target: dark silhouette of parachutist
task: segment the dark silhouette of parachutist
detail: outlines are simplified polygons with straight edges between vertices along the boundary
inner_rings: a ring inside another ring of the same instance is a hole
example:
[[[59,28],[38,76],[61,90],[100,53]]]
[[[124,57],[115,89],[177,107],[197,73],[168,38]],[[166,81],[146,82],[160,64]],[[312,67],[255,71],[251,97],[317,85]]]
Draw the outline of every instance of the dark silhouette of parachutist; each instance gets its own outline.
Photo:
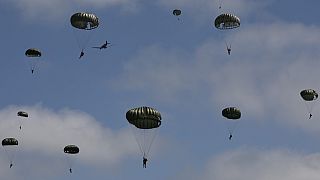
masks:
[[[84,56],[84,55],[83,48],[80,54],[79,59]]]
[[[143,157],[143,168],[146,168],[146,164],[148,160],[146,159],[148,158]]]
[[[13,164],[11,162],[10,164],[10,168],[12,168]]]
[[[32,74],[34,73],[34,69],[31,70]]]
[[[310,120],[312,118],[312,114],[310,112],[309,117]]]
[[[232,135],[231,133],[229,136],[229,140],[231,140],[233,136]]]
[[[72,169],[70,167],[69,172],[72,173]]]
[[[230,47],[227,45],[227,49],[228,55],[231,55],[231,44]]]
[[[20,131],[21,130],[21,126],[19,126]]]

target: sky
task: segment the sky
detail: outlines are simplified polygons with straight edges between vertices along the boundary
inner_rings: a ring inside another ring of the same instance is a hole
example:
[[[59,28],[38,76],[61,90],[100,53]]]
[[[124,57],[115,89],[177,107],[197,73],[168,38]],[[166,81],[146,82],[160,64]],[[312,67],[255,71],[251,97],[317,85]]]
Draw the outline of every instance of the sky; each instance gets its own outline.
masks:
[[[318,140],[320,133],[320,106],[316,100],[313,104],[313,117],[309,120],[306,104],[299,95],[301,90],[310,88],[319,91],[320,61],[320,23],[318,19],[318,9],[320,2],[313,0],[306,1],[290,0],[267,0],[263,1],[247,0],[104,0],[0,0],[0,11],[3,21],[0,30],[1,43],[0,78],[0,138],[15,137],[19,142],[12,169],[5,150],[0,151],[0,180],[57,180],[83,180],[88,179],[139,180],[143,179],[164,180],[246,180],[250,179],[263,180],[277,179],[288,180],[318,180],[320,176],[320,147]],[[142,157],[133,132],[125,116],[128,109],[147,105],[156,109],[162,114],[162,122],[151,148],[146,169],[142,169]],[[70,16],[77,12],[91,12],[99,17],[100,24],[98,28],[89,32],[77,32],[70,24]],[[221,13],[233,13],[241,19],[241,28],[221,32],[213,26],[214,19]],[[231,106],[239,107],[242,115],[233,134],[233,140],[228,140],[228,121],[221,116],[222,109]],[[80,149],[80,153],[74,157],[73,174],[68,173],[68,158],[62,151],[67,144],[76,144]],[[42,55],[38,60],[34,75],[30,70],[30,59],[23,54],[30,48],[41,49]],[[81,49],[78,45],[77,38],[86,38],[90,39],[84,51],[86,56],[78,60]],[[107,40],[114,45],[103,50],[90,48],[102,44]],[[16,114],[21,110],[28,112],[29,118],[20,119]],[[182,13],[179,20],[171,14],[173,9],[181,9]],[[232,43],[231,56],[227,54],[225,42]]]

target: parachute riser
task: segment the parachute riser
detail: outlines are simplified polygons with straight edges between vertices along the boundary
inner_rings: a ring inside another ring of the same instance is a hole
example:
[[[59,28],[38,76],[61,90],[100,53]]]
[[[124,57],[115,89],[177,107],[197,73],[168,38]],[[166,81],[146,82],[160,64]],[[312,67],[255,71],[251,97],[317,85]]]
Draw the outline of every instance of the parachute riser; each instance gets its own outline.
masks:
[[[146,158],[149,156],[149,153],[152,145],[158,133],[158,128],[152,129],[139,129],[132,125],[131,128],[133,132],[133,133],[138,145],[142,156]]]

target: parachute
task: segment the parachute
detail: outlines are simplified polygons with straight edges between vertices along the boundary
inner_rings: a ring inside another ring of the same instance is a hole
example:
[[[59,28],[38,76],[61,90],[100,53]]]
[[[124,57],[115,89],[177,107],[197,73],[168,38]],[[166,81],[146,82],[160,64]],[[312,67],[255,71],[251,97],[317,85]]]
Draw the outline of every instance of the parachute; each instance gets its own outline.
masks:
[[[311,119],[312,115],[312,111],[314,104],[315,100],[318,98],[318,94],[315,90],[311,89],[305,89],[300,92],[300,95],[305,102],[305,104],[309,114],[309,119]]]
[[[68,145],[64,147],[64,152],[67,156],[67,160],[69,168],[70,173],[72,173],[72,167],[74,163],[75,159],[75,157],[74,156],[79,153],[79,147],[78,147],[75,145]]]
[[[235,131],[236,127],[238,124],[237,122],[240,120],[241,116],[241,112],[238,108],[234,107],[228,107],[222,110],[222,116],[228,120],[227,124],[228,130],[228,131],[231,136],[231,138],[234,131]],[[230,137],[229,139],[231,139]]]
[[[32,74],[34,73],[35,69],[36,69],[39,62],[39,59],[42,55],[41,51],[37,49],[33,48],[31,48],[26,50],[25,54],[28,58],[27,60],[29,65],[31,69]]]
[[[230,107],[223,109],[222,114],[225,118],[232,120],[236,120],[241,118],[241,114],[240,110],[235,107]]]
[[[79,12],[74,14],[73,14],[70,19],[70,22],[74,30],[74,33],[76,37],[76,39],[78,43],[79,48],[83,50],[87,45],[87,44],[89,41],[92,34],[90,31],[94,29],[98,28],[99,24],[99,20],[97,16],[95,14],[83,12]],[[78,30],[80,31],[75,31]]]
[[[20,112],[17,112],[17,116],[22,118],[19,119],[23,120],[21,119],[23,118],[27,118],[29,116],[27,112],[22,111],[18,111]],[[21,126],[22,122],[21,120],[20,122],[20,126],[19,127],[21,131],[22,124]]]
[[[240,19],[236,16],[232,14],[225,13],[216,17],[215,22],[214,20],[214,25],[217,29],[222,30],[228,30],[235,29],[240,27]],[[225,40],[225,43],[227,47],[228,53],[230,56],[231,46],[231,42],[227,42],[227,40]]]
[[[79,148],[75,145],[68,145],[64,147],[64,153],[71,154],[78,154],[79,152]]]
[[[178,17],[178,20],[180,20],[178,16],[182,15],[181,14],[181,10],[177,9],[174,9],[172,13],[173,13],[173,15]]]
[[[221,30],[232,29],[240,27],[240,19],[236,16],[232,14],[222,14],[217,17],[216,18],[214,23],[216,28]]]
[[[181,10],[177,9],[174,9],[173,11],[173,15],[177,16],[181,15]]]
[[[15,156],[18,149],[18,140],[14,138],[6,138],[2,140],[2,145],[5,151],[10,162],[10,168],[12,167]]]
[[[135,136],[141,152],[142,153],[144,158],[147,158],[152,144],[155,138],[157,130],[160,127],[161,123],[161,116],[160,112],[153,108],[149,107],[137,107],[139,108],[134,108],[129,110],[126,114],[126,118],[128,121],[132,126],[135,132]]]
[[[33,48],[29,49],[25,52],[25,54],[28,58],[29,57],[41,57],[41,53],[40,50]]]
[[[17,116],[26,117],[28,117],[28,113],[23,111],[19,111],[17,114]]]
[[[91,30],[97,28],[99,25],[99,21],[97,16],[91,13],[80,12],[72,15],[70,19],[71,25],[76,28],[86,30]]]

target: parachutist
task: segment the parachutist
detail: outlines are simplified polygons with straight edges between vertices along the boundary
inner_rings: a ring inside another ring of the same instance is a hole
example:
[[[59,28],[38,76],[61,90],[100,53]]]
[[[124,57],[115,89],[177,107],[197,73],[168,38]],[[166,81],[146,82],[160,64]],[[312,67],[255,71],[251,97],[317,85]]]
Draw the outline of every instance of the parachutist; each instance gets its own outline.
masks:
[[[231,55],[231,48],[227,48],[228,55]]]
[[[229,136],[229,140],[231,140],[233,136],[232,135],[231,133]]]
[[[21,126],[19,126],[20,131],[21,130]]]
[[[31,71],[33,75],[34,71],[34,70],[32,69]]]
[[[70,167],[69,172],[72,173],[72,169]]]
[[[146,159],[148,158],[143,157],[143,168],[146,168],[146,164],[148,160]]]
[[[305,102],[306,100],[306,104],[309,115],[309,119],[313,118],[312,117],[312,109],[313,105],[308,105],[307,101],[308,102],[310,103],[318,99],[318,94],[315,90],[311,89],[304,89],[306,90],[302,90],[300,93],[300,95]]]
[[[10,164],[10,168],[12,168],[13,164],[11,162]]]
[[[84,54],[83,49],[80,54],[79,59],[84,56]]]
[[[229,56],[230,54],[231,56],[231,44],[229,47],[226,42],[226,48]]]

